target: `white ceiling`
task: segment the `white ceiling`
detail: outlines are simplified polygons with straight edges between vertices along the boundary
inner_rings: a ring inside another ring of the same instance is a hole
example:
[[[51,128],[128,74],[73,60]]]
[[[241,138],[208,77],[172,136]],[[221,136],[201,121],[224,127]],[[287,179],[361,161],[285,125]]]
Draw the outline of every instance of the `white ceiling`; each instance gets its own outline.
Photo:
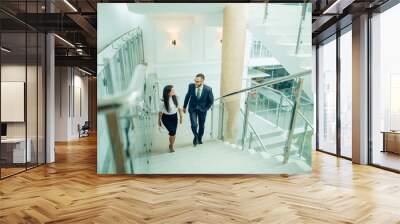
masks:
[[[166,13],[191,14],[218,13],[222,13],[224,8],[228,3],[171,3],[125,3],[128,5],[128,9],[132,12],[140,14],[164,14]]]

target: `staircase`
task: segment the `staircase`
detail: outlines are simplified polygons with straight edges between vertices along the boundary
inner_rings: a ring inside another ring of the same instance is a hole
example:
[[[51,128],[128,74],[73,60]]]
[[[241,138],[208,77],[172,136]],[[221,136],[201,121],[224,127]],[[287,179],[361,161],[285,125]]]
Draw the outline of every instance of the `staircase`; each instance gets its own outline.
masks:
[[[273,55],[290,74],[294,74],[306,70],[310,70],[312,66],[310,62],[312,57],[311,34],[312,26],[310,9],[311,11],[311,3],[306,3],[296,4],[292,3],[288,4],[273,3],[264,4],[267,6],[267,16],[265,16],[266,7],[260,7],[258,4],[250,5],[249,8],[250,21],[248,23],[248,29],[252,34],[254,39],[260,41],[262,45],[267,48],[271,55]],[[311,80],[310,77],[305,77],[305,88],[303,88],[306,92],[307,96],[312,96]],[[303,19],[303,10],[307,11],[306,12]]]
[[[242,150],[240,146],[216,140],[204,142],[204,144],[194,147],[191,145],[177,148],[174,153],[166,153],[150,156],[148,166],[138,166],[135,173],[142,174],[233,174],[244,174],[287,173],[309,172],[311,170],[305,161],[297,160],[285,164],[268,153],[264,152],[258,152],[255,150]],[[137,158],[134,163],[141,164],[148,158]]]
[[[310,69],[310,58],[312,57],[311,42],[311,13],[306,13],[303,21],[302,16],[303,4],[286,4],[268,3],[268,14],[265,20],[265,7],[261,7],[258,5],[253,5],[249,7],[249,14],[252,15],[248,24],[248,28],[254,38],[262,43],[262,45],[267,47],[269,52],[283,65],[290,74],[294,74],[306,70]],[[311,4],[306,3],[306,10],[311,10]],[[298,38],[300,38],[299,49],[296,53],[296,47],[298,42]],[[301,23],[302,25],[299,37],[299,29]]]
[[[311,171],[311,141],[312,125],[300,110],[302,89],[312,89],[304,86],[311,73],[306,64],[311,56],[311,46],[307,46],[298,40],[302,4],[270,4],[270,13],[263,24],[264,10],[250,7],[251,12],[260,18],[249,22],[249,29],[253,34],[287,70],[290,75],[273,79],[223,96],[215,100],[211,115],[207,118],[210,125],[206,127],[205,135],[211,133],[204,143],[195,147],[186,144],[176,148],[176,152],[170,153],[166,146],[164,151],[152,150],[160,138],[156,124],[157,107],[160,95],[157,82],[157,74],[147,74],[144,59],[141,32],[135,29],[125,38],[120,38],[104,50],[100,67],[98,79],[101,83],[98,104],[100,130],[99,135],[98,173],[141,174],[247,174],[302,173]],[[261,101],[275,101],[271,106],[268,102],[264,109],[276,111],[276,117],[270,113],[261,113],[250,108],[252,96]],[[272,86],[288,81],[292,81],[295,88],[293,96],[289,99]],[[233,122],[226,126],[227,118],[240,114],[232,109],[231,100],[239,100],[238,104],[244,112],[237,123]],[[229,143],[224,140],[224,133],[234,131],[237,136]],[[308,32],[302,30],[311,28],[306,25],[300,29],[300,40],[311,44],[311,41],[304,41]],[[177,135],[188,139],[192,137],[189,131],[185,131],[184,136]],[[298,20],[282,19],[282,15],[299,18]],[[106,54],[107,49],[117,53],[112,55]],[[269,94],[271,89],[279,94]],[[266,88],[268,92],[261,94]],[[131,61],[132,57],[138,60]],[[168,138],[164,133],[163,138]]]
[[[289,153],[289,159],[287,163],[283,163],[285,146],[288,138],[288,131],[278,126],[268,119],[268,116],[261,116],[253,112],[249,112],[248,119],[248,124],[253,132],[260,137],[261,142],[255,142],[246,136],[244,142],[246,146],[241,147],[242,137],[239,130],[237,142],[233,144],[220,140],[220,138],[213,136],[209,137],[206,129],[204,144],[195,147],[190,144],[182,144],[183,138],[192,139],[191,131],[189,129],[190,124],[187,120],[184,124],[179,126],[180,133],[177,134],[177,140],[176,151],[170,154],[165,141],[166,133],[155,132],[152,139],[159,139],[153,145],[157,144],[157,150],[152,150],[151,154],[135,157],[133,164],[133,170],[138,174],[246,174],[285,173],[289,174],[294,173],[305,173],[311,171],[309,161],[299,154],[299,149],[294,143]],[[218,116],[219,112],[213,111],[215,116],[208,116],[211,122],[217,123],[218,119],[222,119]],[[301,127],[294,130],[294,136],[301,136],[306,132]],[[241,119],[238,125],[238,130],[243,129],[244,125],[244,119]],[[163,149],[159,150],[161,141]],[[291,106],[287,102],[286,106]]]
[[[250,123],[259,136],[265,147],[269,156],[273,157],[282,162],[282,156],[284,152],[284,148],[287,141],[287,137],[288,131],[281,128],[277,126],[270,121],[262,117],[255,114],[249,115],[249,125]],[[299,153],[299,148],[295,145],[291,146],[290,156],[302,160],[301,156],[295,156]],[[295,129],[294,136],[302,135],[305,130],[301,128]],[[258,152],[264,151],[262,146],[257,146],[253,149]]]

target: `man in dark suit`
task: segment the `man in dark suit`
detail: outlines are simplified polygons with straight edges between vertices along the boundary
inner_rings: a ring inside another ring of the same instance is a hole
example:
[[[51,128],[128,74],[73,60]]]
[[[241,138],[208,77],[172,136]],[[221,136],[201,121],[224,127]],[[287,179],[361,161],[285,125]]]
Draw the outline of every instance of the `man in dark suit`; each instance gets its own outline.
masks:
[[[198,144],[202,144],[202,139],[204,132],[204,126],[206,118],[207,112],[213,104],[214,99],[211,87],[204,85],[204,81],[205,77],[202,73],[196,75],[195,79],[195,83],[189,84],[188,90],[184,101],[183,112],[186,113],[186,108],[189,103],[189,109],[188,109],[190,117],[191,124],[191,128],[194,135],[193,144],[195,146]]]

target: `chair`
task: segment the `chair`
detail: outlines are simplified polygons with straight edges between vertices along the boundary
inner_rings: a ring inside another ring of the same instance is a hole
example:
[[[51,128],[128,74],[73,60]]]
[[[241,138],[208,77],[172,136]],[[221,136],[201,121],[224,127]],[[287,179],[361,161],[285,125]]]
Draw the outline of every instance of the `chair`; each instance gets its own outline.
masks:
[[[79,138],[83,137],[87,137],[89,135],[89,131],[90,127],[89,121],[85,121],[85,122],[81,127],[78,123],[78,126]]]

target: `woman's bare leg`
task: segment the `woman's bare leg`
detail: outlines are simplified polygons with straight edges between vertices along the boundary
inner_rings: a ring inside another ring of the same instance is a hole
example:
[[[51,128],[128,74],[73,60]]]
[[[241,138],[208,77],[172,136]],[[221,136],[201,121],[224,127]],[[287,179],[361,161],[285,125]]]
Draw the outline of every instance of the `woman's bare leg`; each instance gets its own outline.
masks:
[[[171,152],[174,152],[174,148],[175,136],[169,136],[169,145],[170,143],[169,147]]]

